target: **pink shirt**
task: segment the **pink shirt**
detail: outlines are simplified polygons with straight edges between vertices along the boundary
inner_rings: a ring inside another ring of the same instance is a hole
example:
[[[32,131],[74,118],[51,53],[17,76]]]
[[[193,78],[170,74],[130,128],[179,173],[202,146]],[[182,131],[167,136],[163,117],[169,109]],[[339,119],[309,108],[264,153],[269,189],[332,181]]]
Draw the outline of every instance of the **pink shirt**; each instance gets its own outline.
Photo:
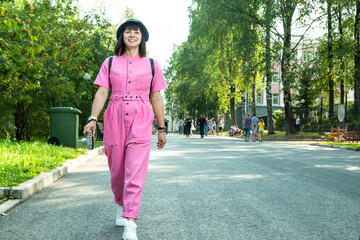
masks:
[[[150,142],[151,138],[152,122],[154,117],[149,100],[150,87],[152,76],[151,66],[149,58],[137,56],[130,58],[125,54],[121,56],[113,56],[110,77],[109,79],[108,69],[109,57],[105,60],[101,67],[98,75],[94,83],[97,87],[102,86],[112,91],[109,104],[104,114],[104,136],[103,140],[105,144],[111,145],[115,145],[119,143],[119,131],[128,131],[127,142],[131,141],[140,142]],[[154,59],[154,64],[155,72],[152,85],[152,93],[157,92],[167,87],[164,77],[158,62]]]

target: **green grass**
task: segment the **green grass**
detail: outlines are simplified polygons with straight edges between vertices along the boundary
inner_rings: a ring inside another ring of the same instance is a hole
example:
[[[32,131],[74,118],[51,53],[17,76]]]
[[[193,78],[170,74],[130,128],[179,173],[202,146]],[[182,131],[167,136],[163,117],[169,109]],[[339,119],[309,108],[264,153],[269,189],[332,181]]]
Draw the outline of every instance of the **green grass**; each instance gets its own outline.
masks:
[[[46,172],[62,165],[66,160],[73,159],[87,151],[86,149],[76,149],[59,146],[50,145],[46,143],[38,141],[32,142],[18,142],[10,140],[0,140],[0,187],[11,187],[16,186],[23,182],[36,176],[43,172]]]
[[[268,135],[267,132],[264,132],[264,136],[263,134],[264,139],[285,139],[304,140],[323,140],[328,139],[328,135],[322,132],[300,132],[294,135],[285,135],[285,132],[283,132],[275,131],[277,132],[273,135]]]
[[[326,142],[322,142],[321,144],[336,146],[340,146],[353,147],[360,148],[360,143],[342,143]]]

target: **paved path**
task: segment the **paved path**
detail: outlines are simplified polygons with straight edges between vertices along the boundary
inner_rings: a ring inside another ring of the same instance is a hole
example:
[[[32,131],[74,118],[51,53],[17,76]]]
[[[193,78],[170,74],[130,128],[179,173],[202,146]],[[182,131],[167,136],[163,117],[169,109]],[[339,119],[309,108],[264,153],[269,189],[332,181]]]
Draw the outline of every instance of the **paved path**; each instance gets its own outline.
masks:
[[[360,235],[360,153],[358,152],[279,142],[246,143],[239,139],[213,136],[203,139],[194,136],[188,139],[174,134],[169,136],[166,149],[152,151],[147,180],[143,196],[143,202],[138,223],[138,236],[140,240],[220,240],[240,240],[315,239],[358,240]],[[105,156],[99,156],[89,161],[75,171],[39,193],[10,212],[6,216],[0,217],[0,239],[121,239],[122,229],[114,226],[115,210],[109,184],[109,175]]]

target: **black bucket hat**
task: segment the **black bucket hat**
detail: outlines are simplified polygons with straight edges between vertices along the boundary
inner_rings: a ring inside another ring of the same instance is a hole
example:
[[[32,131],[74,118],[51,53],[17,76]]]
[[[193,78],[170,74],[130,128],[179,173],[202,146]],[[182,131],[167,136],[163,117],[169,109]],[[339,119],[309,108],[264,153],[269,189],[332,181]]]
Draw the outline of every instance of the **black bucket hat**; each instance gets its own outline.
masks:
[[[144,38],[146,43],[149,39],[149,34],[144,24],[140,21],[136,19],[129,19],[122,24],[121,24],[117,31],[117,32],[116,36],[118,40],[119,38],[121,33],[125,28],[128,24],[133,24],[139,26],[142,32]]]

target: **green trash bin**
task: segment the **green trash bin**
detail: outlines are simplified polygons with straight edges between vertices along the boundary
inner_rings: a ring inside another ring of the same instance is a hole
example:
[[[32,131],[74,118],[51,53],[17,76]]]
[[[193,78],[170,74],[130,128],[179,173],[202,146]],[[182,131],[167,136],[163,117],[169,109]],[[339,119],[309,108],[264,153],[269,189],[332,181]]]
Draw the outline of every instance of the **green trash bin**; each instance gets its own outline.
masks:
[[[62,145],[67,147],[78,148],[79,122],[79,115],[81,111],[75,108],[71,107],[52,107],[46,111],[49,113],[50,119],[50,138],[48,142],[49,144]]]

